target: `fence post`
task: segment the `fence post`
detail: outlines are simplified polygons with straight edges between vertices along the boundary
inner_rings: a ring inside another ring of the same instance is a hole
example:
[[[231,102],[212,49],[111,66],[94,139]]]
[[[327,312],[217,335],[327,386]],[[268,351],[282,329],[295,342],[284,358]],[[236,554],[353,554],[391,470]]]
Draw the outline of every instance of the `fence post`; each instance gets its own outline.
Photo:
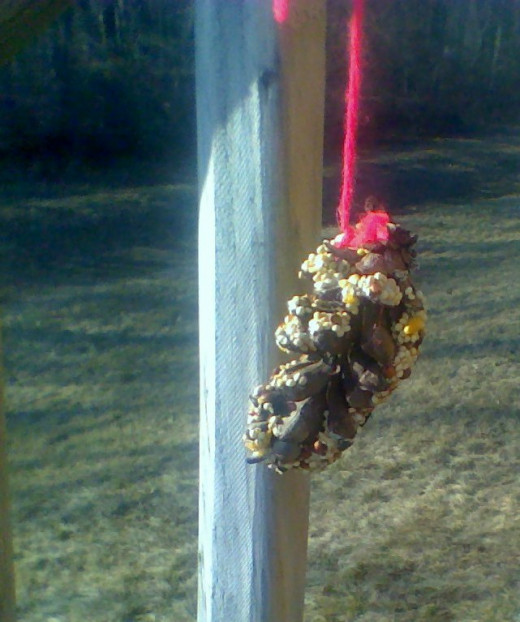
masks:
[[[247,465],[241,439],[244,431],[248,396],[253,387],[267,378],[278,357],[273,344],[273,330],[282,319],[286,300],[301,290],[296,277],[300,261],[316,246],[321,224],[322,143],[325,52],[325,0],[294,0],[287,22],[275,23],[269,0],[196,0],[197,111],[200,201],[199,224],[200,401],[199,580],[198,622],[298,622],[302,621],[307,549],[309,487],[308,475],[295,471],[279,476],[261,465]]]

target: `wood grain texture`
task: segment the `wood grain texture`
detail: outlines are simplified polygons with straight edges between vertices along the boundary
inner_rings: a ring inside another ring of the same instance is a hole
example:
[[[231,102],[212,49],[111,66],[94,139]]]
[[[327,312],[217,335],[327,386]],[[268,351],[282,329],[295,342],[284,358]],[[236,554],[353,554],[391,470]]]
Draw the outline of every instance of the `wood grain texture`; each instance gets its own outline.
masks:
[[[199,530],[199,622],[298,622],[302,619],[307,547],[309,489],[308,475],[294,472],[278,476],[262,465],[247,465],[241,439],[244,431],[248,396],[254,386],[266,379],[278,358],[272,333],[284,314],[285,301],[302,288],[295,279],[300,262],[315,245],[320,232],[324,70],[325,1],[301,0],[287,23],[278,26],[274,23],[269,2],[198,0],[196,4],[197,90],[200,201],[199,254],[201,398]]]
[[[10,519],[10,513],[7,460],[6,422],[5,418],[3,394],[3,378],[0,378],[0,622],[15,622],[15,593],[13,559]]]

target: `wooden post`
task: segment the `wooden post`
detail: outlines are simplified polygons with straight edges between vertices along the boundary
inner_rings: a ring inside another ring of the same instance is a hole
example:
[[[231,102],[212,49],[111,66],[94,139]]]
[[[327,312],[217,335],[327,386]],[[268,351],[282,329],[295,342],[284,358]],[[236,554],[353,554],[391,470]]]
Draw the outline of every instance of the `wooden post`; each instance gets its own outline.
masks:
[[[321,216],[322,145],[325,50],[325,0],[293,0],[289,19],[281,25],[274,22],[270,0],[196,0],[197,97],[200,201],[199,230],[200,371],[199,605],[198,622],[300,622],[303,614],[308,524],[309,481],[307,473],[293,472],[278,476],[263,465],[247,465],[241,439],[245,428],[248,396],[254,386],[267,379],[278,358],[272,334],[283,317],[286,300],[303,289],[296,276],[300,264],[319,239]]]
[[[13,557],[9,509],[9,497],[7,469],[6,425],[3,398],[3,378],[0,378],[0,622],[15,622],[15,593],[14,578]]]

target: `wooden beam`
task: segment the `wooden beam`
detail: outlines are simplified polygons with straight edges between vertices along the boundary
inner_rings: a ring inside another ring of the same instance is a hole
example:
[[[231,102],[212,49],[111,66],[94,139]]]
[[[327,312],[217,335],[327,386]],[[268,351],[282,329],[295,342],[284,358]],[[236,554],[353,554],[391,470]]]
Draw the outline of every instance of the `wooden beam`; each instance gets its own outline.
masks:
[[[262,465],[247,465],[241,439],[245,428],[248,396],[255,385],[266,380],[278,358],[273,339],[274,329],[283,317],[286,300],[302,289],[296,277],[301,260],[314,248],[320,233],[325,34],[325,0],[295,0],[288,21],[281,24],[274,23],[270,2],[196,0],[197,93],[200,201],[199,226],[200,378],[201,402],[199,528],[199,622],[298,622],[302,621],[307,549],[309,481],[306,473],[292,472],[279,476]]]
[[[9,495],[7,469],[6,422],[5,418],[3,394],[3,378],[0,378],[0,622],[15,622],[15,592],[13,559],[12,540],[11,536]]]

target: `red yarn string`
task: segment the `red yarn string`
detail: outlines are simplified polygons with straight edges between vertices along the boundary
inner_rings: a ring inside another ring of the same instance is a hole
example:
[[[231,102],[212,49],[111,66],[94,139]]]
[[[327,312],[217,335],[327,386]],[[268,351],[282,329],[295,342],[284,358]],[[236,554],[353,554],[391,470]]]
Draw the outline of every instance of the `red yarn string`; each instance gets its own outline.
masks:
[[[388,230],[387,226],[390,221],[390,216],[383,210],[369,212],[363,215],[355,227],[349,226],[347,231],[339,235],[334,241],[334,245],[340,248],[344,247],[359,248],[367,244],[371,244],[388,240]]]
[[[350,225],[350,213],[352,201],[354,195],[356,160],[356,143],[360,103],[362,27],[364,8],[364,0],[353,0],[353,7],[349,30],[350,34],[348,47],[349,61],[349,78],[345,93],[345,133],[343,151],[342,183],[340,200],[336,211],[338,224],[342,233],[335,239],[335,245],[342,247],[350,247],[357,248],[369,243],[373,243],[388,240],[388,225],[390,218],[384,210],[372,211],[365,214],[354,227]],[[275,21],[279,24],[285,23],[289,17],[290,5],[290,0],[272,0],[272,10]]]
[[[282,24],[287,21],[289,14],[289,0],[272,0],[272,9],[274,18],[277,23]]]
[[[345,116],[345,133],[343,153],[342,186],[340,200],[336,211],[337,221],[341,231],[335,242],[337,246],[358,248],[366,244],[384,241],[388,239],[388,228],[389,216],[384,210],[371,211],[363,215],[355,227],[350,226],[350,216],[351,206],[354,194],[356,165],[356,143],[360,103],[361,75],[362,26],[364,9],[363,0],[353,0],[353,9],[350,24],[349,53],[349,79],[345,94],[346,109]]]
[[[349,77],[345,95],[346,108],[345,115],[345,134],[343,150],[343,162],[341,195],[337,211],[337,221],[342,232],[347,233],[350,229],[350,211],[354,190],[354,183],[356,159],[356,142],[359,112],[361,77],[361,56],[363,5],[363,0],[353,0],[353,10],[350,22],[349,57]]]

